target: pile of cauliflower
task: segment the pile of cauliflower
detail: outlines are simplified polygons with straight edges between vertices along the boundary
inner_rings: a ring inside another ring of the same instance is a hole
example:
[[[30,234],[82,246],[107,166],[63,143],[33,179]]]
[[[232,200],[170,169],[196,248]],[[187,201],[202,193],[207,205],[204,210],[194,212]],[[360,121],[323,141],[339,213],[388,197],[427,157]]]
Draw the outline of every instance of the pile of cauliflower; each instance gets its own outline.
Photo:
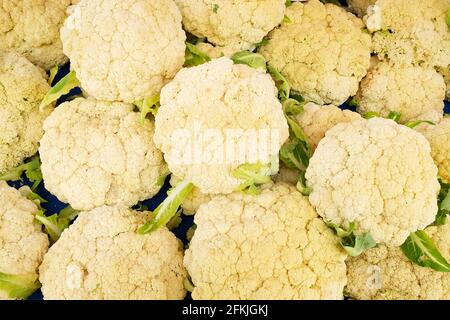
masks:
[[[4,0],[0,5],[0,299],[27,299],[39,289],[46,300],[183,300],[187,295],[196,300],[249,299],[327,300],[358,299],[366,300],[429,299],[450,300],[450,164],[450,118],[445,112],[450,86],[450,0],[387,0],[309,1],[261,0],[50,0],[28,1]]]

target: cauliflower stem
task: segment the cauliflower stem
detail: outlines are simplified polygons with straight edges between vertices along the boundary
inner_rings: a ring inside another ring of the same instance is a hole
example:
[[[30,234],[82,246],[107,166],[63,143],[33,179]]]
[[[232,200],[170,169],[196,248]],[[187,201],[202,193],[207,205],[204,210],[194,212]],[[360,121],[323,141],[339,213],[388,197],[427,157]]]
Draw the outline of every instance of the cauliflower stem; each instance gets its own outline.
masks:
[[[44,110],[44,108],[57,100],[64,95],[69,94],[71,90],[75,88],[80,86],[80,83],[76,76],[75,71],[71,71],[53,86],[48,92],[45,96],[40,105],[38,110]]]
[[[21,165],[7,172],[0,176],[0,181],[17,181],[22,179],[22,176],[25,172],[25,176],[33,183],[33,185],[30,190],[34,190],[38,187],[42,180],[41,164],[40,159],[37,154],[28,161]]]
[[[186,42],[185,60],[184,67],[190,67],[200,65],[207,62],[211,61],[211,59],[207,54],[202,51],[196,46],[188,42]]]
[[[267,70],[267,64],[265,59],[261,54],[248,51],[242,51],[234,54],[231,58],[232,61],[236,64],[244,64],[256,69],[260,68],[266,72]]]
[[[188,195],[193,190],[194,186],[190,181],[185,180],[179,184],[175,187],[169,190],[167,198],[159,205],[151,215],[152,217],[150,221],[149,221],[139,228],[138,232],[141,234],[145,234],[153,232],[165,225],[176,215],[181,204]]]
[[[7,274],[0,272],[0,290],[7,293],[8,297],[12,299],[25,299],[35,292],[35,291],[41,287],[41,285],[34,274],[28,275],[15,275]]]
[[[450,213],[450,184],[444,183],[440,180],[441,186],[441,188],[438,199],[439,207],[438,213],[437,213],[435,222],[431,225],[435,226],[439,226],[444,225],[447,223],[447,217]]]
[[[141,125],[144,125],[145,121],[146,118],[149,113],[153,114],[155,116],[160,106],[160,95],[159,93],[151,97],[146,97],[142,100],[135,103],[141,113],[140,116],[140,121]]]
[[[265,164],[259,162],[255,164],[245,164],[241,165],[233,172],[233,176],[244,181],[238,187],[236,191],[239,191],[253,195],[257,195],[260,194],[260,189],[259,191],[258,186],[272,182],[271,176],[275,174],[279,171],[279,161],[277,157],[273,157],[271,163]]]
[[[302,96],[292,90],[288,81],[275,67],[268,65],[267,69],[274,81],[278,90],[278,97],[281,103],[282,103],[283,111],[288,123],[290,134],[290,142],[286,143],[281,147],[279,156],[281,161],[290,169],[297,171],[299,173],[297,185],[297,188],[302,194],[306,196],[310,194],[312,190],[306,185],[305,173],[312,155],[312,148],[302,129],[294,118],[304,112],[304,106],[305,102]]]
[[[75,210],[69,206],[67,206],[58,213],[54,214],[50,216],[46,216],[42,210],[38,211],[35,218],[38,222],[44,226],[44,230],[49,236],[52,242],[55,243],[59,238],[64,230],[69,227],[69,224],[77,217],[79,212]]]
[[[350,226],[346,229],[331,222],[327,222],[327,226],[334,230],[336,234],[341,240],[341,245],[346,251],[350,256],[354,257],[358,256],[367,250],[376,246],[376,243],[371,235],[367,232],[360,235],[355,235],[354,230],[356,227],[356,223],[353,222],[348,225]]]
[[[405,255],[407,257],[413,262],[422,267],[428,267],[441,272],[450,272],[450,264],[443,256],[433,242],[424,231],[416,231],[415,233],[411,233],[407,240],[402,244],[401,249]],[[439,207],[436,219],[430,226],[441,226],[447,224],[447,217],[450,213],[450,184],[447,184],[440,181],[441,187],[438,199],[438,203]]]
[[[428,267],[440,272],[450,272],[450,265],[442,255],[434,244],[432,240],[424,231],[417,231],[410,234],[404,244],[402,244],[401,249],[405,255],[407,257],[413,262],[418,265],[424,267]]]

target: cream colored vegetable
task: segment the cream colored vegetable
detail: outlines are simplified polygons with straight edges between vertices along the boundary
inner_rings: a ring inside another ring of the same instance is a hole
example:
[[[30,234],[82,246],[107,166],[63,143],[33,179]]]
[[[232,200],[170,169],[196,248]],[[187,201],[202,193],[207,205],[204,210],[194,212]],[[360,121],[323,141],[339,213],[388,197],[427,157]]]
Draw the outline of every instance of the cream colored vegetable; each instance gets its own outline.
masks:
[[[438,168],[438,173],[441,179],[450,184],[450,118],[446,117],[441,122],[436,125],[422,125],[417,129],[427,138],[430,143],[431,147],[431,152],[434,160]]]
[[[379,62],[370,69],[367,76],[362,81],[358,92],[355,98],[358,105],[358,111],[362,114],[369,112],[376,112],[385,118],[391,111],[396,112],[401,114],[401,122],[405,123],[411,120],[428,120],[437,122],[442,119],[444,111],[445,85],[443,78],[432,68],[427,68],[409,65],[407,66],[393,66],[387,62]]]
[[[211,201],[201,206],[195,216],[196,230],[185,256],[184,262],[195,287],[192,293],[193,299],[342,299],[346,280],[345,253],[333,233],[318,216],[305,197],[298,192],[295,187],[280,183],[262,191],[261,195],[253,196],[236,193],[214,197]]]
[[[232,193],[242,182],[232,174],[239,166],[247,163],[270,162],[272,158],[277,156],[280,148],[289,136],[288,127],[280,102],[276,99],[277,91],[274,83],[270,76],[261,70],[251,68],[246,65],[234,65],[229,58],[220,58],[196,67],[186,68],[180,71],[172,82],[163,88],[161,95],[161,106],[155,119],[156,128],[154,138],[155,143],[162,151],[172,173],[181,179],[190,181],[204,194]],[[250,148],[258,145],[260,152],[255,153]],[[259,140],[251,139],[253,132]]]
[[[147,118],[142,126],[139,121],[140,114],[133,111],[134,106],[122,103],[110,103],[89,99],[79,98],[60,105],[46,121],[44,125],[45,133],[41,141],[40,152],[42,163],[42,171],[46,188],[64,202],[69,203],[75,210],[88,210],[104,205],[122,205],[131,206],[142,200],[150,198],[158,192],[162,185],[158,181],[160,176],[167,174],[167,169],[161,154],[152,141],[154,129],[154,123]]]
[[[346,290],[350,296],[357,299],[410,300],[450,300],[450,274],[443,272],[437,272],[429,268],[422,267],[414,264],[406,258],[400,248],[394,247],[386,247],[384,244],[369,250],[359,257],[355,258],[349,258],[347,261],[348,273],[348,282]],[[431,227],[426,229],[426,232],[446,259],[450,260],[450,224],[439,227]]]
[[[61,30],[61,35],[64,51],[70,59],[72,68],[76,73],[84,90],[91,96],[97,99],[112,101],[123,101],[132,103],[157,94],[165,83],[171,80],[184,63],[185,46],[184,42],[186,38],[181,23],[181,14],[172,0],[94,0],[92,1],[82,1],[75,6]]]
[[[59,30],[67,16],[66,10],[71,3],[71,0],[2,0],[0,4],[0,49],[12,49],[22,54],[33,63],[47,70],[56,65],[62,65],[67,62],[67,58],[63,53]]]
[[[369,7],[364,20],[369,31],[373,33],[373,42],[374,50],[380,59],[388,59],[391,63],[403,65],[415,64],[415,65],[448,67],[450,63],[450,34],[447,24],[447,12],[450,5],[450,0],[423,0],[419,1],[401,0],[377,0],[374,5]]]
[[[0,299],[16,298],[11,296],[14,287],[31,290],[30,294],[39,287],[34,284],[38,277],[38,268],[42,261],[44,255],[47,251],[49,244],[48,236],[42,232],[41,227],[35,220],[35,216],[39,209],[35,203],[22,196],[19,191],[9,186],[4,182],[0,180]],[[20,277],[22,280],[13,279],[12,286],[7,286],[5,281],[7,277]]]
[[[287,8],[286,13],[287,18],[279,27],[269,34],[269,42],[259,50],[271,65],[279,70],[286,77],[292,88],[298,91],[306,100],[321,104],[331,104],[340,105],[357,92],[359,81],[365,76],[370,63],[371,40],[370,35],[363,31],[364,26],[361,20],[338,6],[331,4],[323,4],[317,0],[311,0],[305,4],[301,3],[296,3]]]
[[[47,92],[50,88],[47,82],[44,72],[19,54],[11,51],[4,51],[0,50],[0,165],[0,174],[10,170],[18,165],[27,158],[35,154],[38,149],[38,143],[43,134],[43,123],[46,117],[51,113],[53,106],[46,108],[41,112],[39,110],[39,104]]]
[[[312,157],[306,173],[307,185],[313,189],[309,197],[310,202],[324,219],[338,225],[348,228],[350,223],[356,223],[355,234],[369,232],[377,243],[384,243],[389,246],[400,246],[411,232],[423,229],[434,221],[438,209],[437,197],[440,187],[437,177],[437,168],[432,159],[430,145],[423,135],[405,126],[400,125],[391,120],[380,118],[373,118],[338,124],[327,132]]]
[[[49,249],[40,268],[40,279],[44,298],[48,300],[59,299],[70,300],[74,299],[87,300],[168,300],[183,299],[186,292],[183,285],[186,273],[182,263],[183,255],[182,246],[179,240],[165,228],[148,235],[137,234],[136,230],[147,219],[144,213],[133,211],[125,208],[107,207],[101,207],[89,212],[82,212],[73,225],[63,232],[62,237]]]
[[[335,106],[331,105],[322,106],[311,103],[307,103],[304,107],[304,112],[300,113],[296,118],[300,126],[303,130],[308,141],[314,150],[325,135],[326,132],[334,126],[340,123],[346,123],[361,119],[361,116],[357,113],[347,110],[342,110]]]
[[[221,52],[226,56],[230,56],[237,51],[253,49],[266,35],[282,21],[285,10],[285,0],[175,0],[182,13],[184,26],[187,31],[201,38],[207,38],[207,40],[216,46],[212,49],[214,57],[219,57]]]

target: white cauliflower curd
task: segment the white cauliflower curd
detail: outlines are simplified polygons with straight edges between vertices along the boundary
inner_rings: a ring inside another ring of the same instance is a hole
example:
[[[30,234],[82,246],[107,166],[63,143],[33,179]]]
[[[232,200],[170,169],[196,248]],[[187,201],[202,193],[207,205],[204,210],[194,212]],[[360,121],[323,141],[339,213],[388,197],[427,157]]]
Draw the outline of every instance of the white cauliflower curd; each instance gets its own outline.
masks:
[[[33,63],[47,70],[56,65],[64,65],[67,61],[67,57],[64,55],[60,38],[60,28],[67,16],[66,10],[71,3],[71,0],[2,0],[0,3],[0,49],[12,49],[22,54]]]
[[[339,244],[339,240],[318,216],[306,198],[297,191],[295,187],[280,183],[263,190],[260,195],[254,196],[237,193],[216,196],[209,202],[201,206],[195,216],[196,230],[184,258],[184,263],[195,287],[192,293],[193,299],[201,300],[208,299],[342,299],[346,280],[345,253]]]
[[[347,110],[343,110],[333,105],[328,105],[322,106],[312,103],[307,103],[304,107],[304,111],[295,117],[298,123],[303,130],[308,142],[309,142],[314,150],[325,135],[326,132],[334,126],[340,123],[346,123],[361,119],[361,116],[357,113]]]
[[[442,76],[436,72],[433,68],[428,68],[410,65],[406,66],[394,66],[386,62],[378,62],[369,71],[367,76],[361,81],[360,88],[355,98],[358,105],[357,111],[363,114],[370,112],[376,112],[385,118],[391,112],[396,112],[401,114],[401,122],[405,123],[411,120],[419,120],[441,121],[444,111],[445,84]]]
[[[91,96],[100,100],[134,102],[159,93],[160,89],[174,76],[184,63],[185,45],[186,36],[182,28],[180,11],[172,0],[91,0],[78,3],[72,11],[61,30],[61,36],[64,51],[70,59],[72,68],[75,72],[84,90]]]
[[[182,300],[186,292],[183,285],[186,274],[183,264],[183,255],[181,242],[170,232],[165,227],[149,235],[141,235],[136,232],[138,228],[146,219],[146,214],[125,208],[111,207],[98,207],[90,212],[82,212],[73,225],[64,231],[60,239],[53,245],[45,256],[40,269],[40,281],[42,285],[42,291],[45,299],[80,300]]]
[[[369,31],[373,33],[373,49],[380,59],[388,59],[391,63],[403,65],[415,65],[448,67],[450,63],[450,34],[447,23],[447,13],[450,6],[450,0],[377,0],[373,5],[368,7],[364,20]]]
[[[187,31],[201,38],[205,38],[216,47],[211,47],[213,52],[219,53],[223,52],[225,56],[230,56],[235,52],[243,50],[253,49],[266,35],[282,21],[285,11],[285,0],[174,0],[180,9],[183,19],[183,24]],[[212,56],[218,57],[218,55],[213,53]]]
[[[370,300],[450,300],[450,274],[445,272],[438,272],[431,269],[419,266],[411,262],[403,253],[400,248],[394,247],[388,247],[384,245],[379,245],[378,247],[368,250],[360,256],[355,258],[349,258],[347,261],[348,273],[347,271],[348,281],[346,290],[350,297],[357,299]],[[426,229],[426,232],[446,259],[450,260],[450,224],[448,224],[438,227],[430,227]]]
[[[287,19],[277,28],[269,34],[267,45],[261,47],[260,52],[267,59],[268,63],[280,71],[294,89],[298,91],[306,100],[321,104],[331,104],[340,105],[357,92],[359,81],[365,76],[370,64],[371,36],[363,31],[364,25],[360,19],[342,8],[332,4],[323,4],[317,0],[312,0],[304,4],[299,2],[291,5],[286,11]]]
[[[329,131],[319,144],[311,159],[306,173],[307,185],[313,189],[308,199],[326,221],[348,228],[350,223],[356,223],[355,234],[369,232],[377,243],[384,243],[389,246],[400,246],[411,232],[423,229],[434,221],[438,209],[437,197],[440,187],[437,177],[437,169],[431,156],[430,145],[423,135],[407,127],[383,118],[373,118],[338,124]]]
[[[440,122],[435,125],[422,125],[416,129],[423,134],[428,140],[431,146],[431,153],[434,160],[438,168],[438,174],[441,179],[450,184],[450,118],[446,117]]]
[[[47,83],[46,77],[42,70],[34,65],[25,58],[19,54],[11,51],[4,51],[0,50],[0,174],[10,170],[18,165],[27,158],[35,154],[38,149],[38,143],[43,134],[43,123],[54,107],[48,107],[39,112],[39,104],[46,94],[50,87]]]
[[[46,121],[44,125],[45,132],[41,141],[40,152],[42,163],[42,171],[46,188],[64,202],[69,203],[75,210],[89,210],[102,205],[124,205],[131,206],[156,194],[160,188],[159,177],[167,173],[167,169],[160,152],[153,143],[154,122],[146,118],[143,126],[139,122],[139,113],[133,111],[133,106],[129,104],[103,102],[91,99],[80,98],[65,103],[58,107]]]
[[[289,136],[287,121],[284,116],[281,105],[277,98],[277,90],[271,77],[260,70],[251,68],[246,65],[236,65],[229,59],[224,57],[198,66],[181,70],[171,82],[162,89],[161,96],[161,106],[156,116],[154,142],[162,151],[171,172],[181,179],[190,181],[204,194],[232,193],[242,182],[233,175],[234,170],[245,163],[270,162],[272,158],[277,156],[280,148]]]
[[[47,235],[43,233],[41,227],[34,218],[39,210],[36,204],[25,197],[17,190],[7,185],[6,182],[0,181],[0,300],[5,299],[16,299],[25,298],[39,288],[38,277],[38,268],[42,261],[44,255],[47,251],[49,245],[49,241]]]

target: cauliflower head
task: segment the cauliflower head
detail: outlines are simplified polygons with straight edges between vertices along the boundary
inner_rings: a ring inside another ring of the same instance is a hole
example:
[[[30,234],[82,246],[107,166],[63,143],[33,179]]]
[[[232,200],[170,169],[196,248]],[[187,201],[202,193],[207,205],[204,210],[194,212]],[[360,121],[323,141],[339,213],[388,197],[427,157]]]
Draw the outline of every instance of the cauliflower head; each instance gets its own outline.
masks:
[[[271,65],[276,68],[286,77],[292,88],[298,91],[307,101],[311,101],[321,104],[331,104],[340,105],[357,92],[359,82],[365,75],[370,64],[371,36],[362,30],[364,26],[361,20],[338,6],[331,4],[323,4],[317,0],[311,0],[305,4],[298,2],[287,8],[286,14],[289,19],[281,24],[281,26],[270,33],[268,44],[262,47],[260,51]]]
[[[288,125],[277,97],[277,90],[271,77],[259,69],[254,69],[244,65],[236,65],[229,59],[224,57],[195,67],[182,69],[171,82],[161,90],[161,106],[156,116],[154,142],[163,152],[171,172],[177,177],[191,181],[204,194],[232,193],[242,182],[233,176],[234,170],[245,163],[270,162],[272,157],[277,156],[280,148],[289,136]]]
[[[380,245],[377,247],[369,250],[360,256],[355,258],[349,258],[347,261],[348,273],[347,271],[348,281],[346,290],[350,296],[357,299],[390,300],[450,300],[450,273],[437,272],[429,268],[425,268],[412,263],[403,253],[400,248],[394,247],[388,247],[384,245]],[[450,260],[450,225],[448,222],[446,225],[438,227],[429,227],[425,231],[446,259]]]
[[[12,49],[22,54],[33,63],[47,70],[56,65],[62,65],[67,62],[67,58],[63,53],[59,30],[67,16],[66,10],[71,3],[71,0],[2,0],[0,4],[0,49]]]
[[[180,9],[183,19],[183,24],[187,31],[201,38],[205,37],[220,50],[226,52],[225,56],[229,56],[238,51],[252,49],[274,28],[282,21],[285,11],[285,0],[174,0]]]
[[[436,125],[432,125],[420,126],[418,129],[428,140],[431,146],[431,153],[434,160],[438,168],[438,174],[442,180],[450,184],[450,118],[446,117],[441,122]]]
[[[25,159],[35,154],[38,149],[38,143],[43,134],[43,123],[45,119],[50,113],[53,108],[47,108],[41,112],[39,110],[39,104],[50,88],[45,77],[44,72],[19,54],[11,51],[4,51],[0,50],[0,163],[0,173],[7,171],[18,165]]]
[[[449,101],[450,101],[450,67],[446,67],[448,68],[438,68],[438,72],[444,77],[444,80],[446,84],[446,100]]]
[[[446,22],[447,12],[450,5],[450,0],[422,0],[418,1],[404,0],[377,0],[374,5],[369,7],[364,20],[369,31],[373,33],[373,49],[380,59],[387,59],[392,63],[406,65],[413,64],[418,65],[447,67],[450,63],[450,33]]]
[[[363,114],[371,111],[376,112],[385,117],[392,111],[396,112],[401,114],[401,121],[406,122],[417,119],[424,120],[439,121],[442,119],[444,111],[445,84],[441,75],[432,68],[426,68],[418,66],[394,66],[386,62],[380,62],[370,69],[367,76],[362,80],[359,90],[355,98],[358,105],[357,111]]]
[[[257,196],[245,195],[241,193],[215,196],[210,202],[201,205],[195,216],[196,230],[189,247],[185,254],[184,263],[195,286],[192,295],[193,299],[314,299],[342,299],[346,278],[345,253],[333,233],[318,216],[306,198],[293,187],[283,183],[272,185]]]
[[[69,203],[75,210],[88,210],[104,205],[125,205],[130,206],[142,200],[148,199],[157,193],[161,187],[157,179],[168,172],[161,153],[152,142],[154,127],[154,123],[146,118],[144,125],[139,124],[139,113],[133,111],[133,106],[128,104],[101,102],[96,100],[79,98],[65,103],[58,107],[44,123],[45,132],[39,149],[42,163],[41,169],[43,174],[46,188],[64,202]]]
[[[202,193],[198,188],[194,187],[192,191],[188,195],[182,203],[181,206],[185,215],[194,215],[202,204],[211,201],[211,195]],[[170,181],[171,186],[176,186],[183,181],[172,174]]]
[[[361,119],[361,116],[357,113],[347,110],[343,110],[333,105],[328,105],[322,106],[312,103],[307,103],[304,107],[304,112],[300,113],[296,118],[300,126],[303,130],[309,143],[312,145],[313,150],[315,150],[320,141],[328,130],[339,123],[346,123]]]
[[[319,144],[311,159],[306,174],[307,183],[313,190],[309,197],[311,203],[325,220],[348,228],[350,223],[356,223],[355,234],[369,232],[377,243],[384,243],[389,246],[400,246],[411,232],[423,229],[434,221],[437,210],[437,197],[440,187],[437,177],[437,169],[431,156],[430,145],[423,135],[407,127],[383,118],[373,118],[338,124],[329,130]]]
[[[134,102],[159,93],[160,89],[171,79],[182,66],[184,62],[186,37],[181,25],[181,15],[173,0],[154,0],[150,1],[142,0],[93,0],[79,2],[73,9],[61,30],[61,37],[64,51],[71,60],[71,67],[76,73],[84,90],[91,96],[100,100]]]
[[[82,212],[73,225],[64,231],[59,240],[53,245],[45,256],[39,271],[44,299],[115,300],[155,299],[162,300],[182,300],[185,295],[183,282],[186,277],[186,272],[183,266],[183,254],[181,242],[169,231],[165,227],[150,234],[144,235],[137,234],[137,229],[146,221],[146,214],[125,208],[103,206],[88,212]]]
[[[367,8],[375,3],[378,0],[347,0],[348,5],[350,9],[354,12],[360,17],[362,18],[367,12]]]
[[[39,210],[36,204],[26,198],[17,190],[7,185],[6,182],[0,181],[0,273],[16,276],[21,276],[27,278],[33,283],[38,277],[38,268],[42,261],[44,255],[47,251],[49,245],[49,241],[47,235],[43,233],[41,227],[35,220],[35,215]],[[8,292],[0,286],[0,300],[11,298]]]

